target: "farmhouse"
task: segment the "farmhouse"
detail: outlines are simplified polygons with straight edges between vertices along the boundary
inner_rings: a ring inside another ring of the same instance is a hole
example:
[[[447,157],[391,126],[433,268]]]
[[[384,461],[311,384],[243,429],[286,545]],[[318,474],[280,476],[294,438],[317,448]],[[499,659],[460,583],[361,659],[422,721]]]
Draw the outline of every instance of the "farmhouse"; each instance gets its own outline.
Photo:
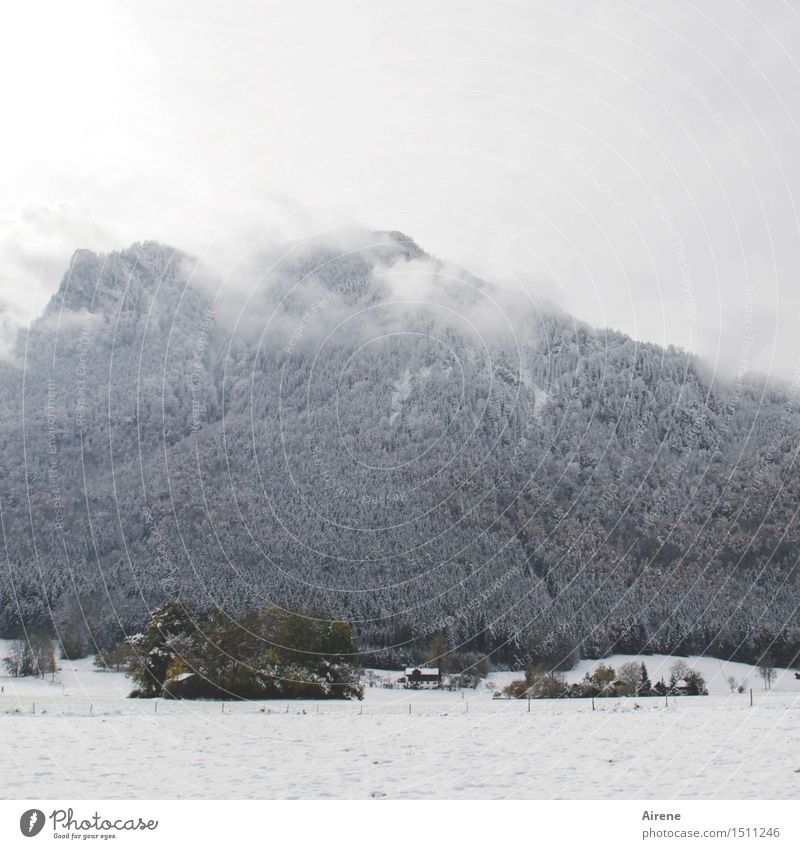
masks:
[[[421,667],[415,667],[413,668],[406,668],[404,677],[400,678],[400,682],[407,688],[438,688],[441,683],[441,674],[439,668]]]

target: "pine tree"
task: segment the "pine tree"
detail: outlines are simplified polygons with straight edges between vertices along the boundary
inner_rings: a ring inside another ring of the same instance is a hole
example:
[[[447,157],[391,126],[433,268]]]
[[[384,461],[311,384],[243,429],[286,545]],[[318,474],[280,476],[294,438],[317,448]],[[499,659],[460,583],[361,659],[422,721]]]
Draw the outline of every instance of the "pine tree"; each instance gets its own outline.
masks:
[[[644,662],[641,663],[640,682],[640,693],[646,695],[650,694],[652,687],[651,680],[650,682],[648,671]]]
[[[427,664],[440,669],[444,673],[449,668],[448,663],[448,644],[444,633],[440,631],[434,635],[429,644],[425,659]]]

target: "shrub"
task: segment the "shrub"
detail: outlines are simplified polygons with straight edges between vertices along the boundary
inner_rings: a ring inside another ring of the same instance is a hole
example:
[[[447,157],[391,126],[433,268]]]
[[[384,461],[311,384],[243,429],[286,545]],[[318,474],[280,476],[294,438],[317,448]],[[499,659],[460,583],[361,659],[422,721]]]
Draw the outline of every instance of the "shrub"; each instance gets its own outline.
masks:
[[[560,698],[569,695],[569,688],[565,683],[563,673],[552,671],[544,674],[535,679],[529,688],[528,693],[535,698]]]
[[[176,600],[155,611],[148,631],[130,638],[111,653],[101,653],[94,663],[107,669],[116,660],[126,666],[137,687],[132,696],[149,697],[163,694],[176,698],[363,698],[363,687],[353,662],[359,656],[349,626],[341,621],[283,611],[271,606],[259,611],[251,611],[236,620],[220,610],[214,610],[202,623],[196,623],[182,604]]]
[[[690,670],[685,674],[684,679],[687,684],[686,695],[708,695],[706,683],[702,675],[694,670]]]
[[[588,678],[597,689],[596,695],[605,696],[612,695],[616,695],[611,686],[616,677],[616,673],[613,668],[600,663]]]
[[[516,679],[503,688],[503,693],[510,698],[522,698],[526,696],[528,687],[527,682],[523,679]]]

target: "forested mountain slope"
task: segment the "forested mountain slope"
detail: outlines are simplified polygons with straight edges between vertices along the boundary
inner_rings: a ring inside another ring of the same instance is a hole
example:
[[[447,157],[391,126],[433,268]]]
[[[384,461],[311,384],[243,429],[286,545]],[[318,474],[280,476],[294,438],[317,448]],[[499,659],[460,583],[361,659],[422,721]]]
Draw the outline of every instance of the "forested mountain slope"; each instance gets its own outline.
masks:
[[[402,233],[379,233],[351,239],[346,248],[319,242],[261,258],[233,288],[202,273],[191,258],[152,242],[102,257],[79,250],[45,313],[18,339],[14,363],[0,363],[0,490],[5,567],[0,573],[0,631],[54,621],[60,633],[104,644],[143,624],[150,607],[178,596],[202,609],[220,605],[234,610],[268,602],[347,618],[373,660],[396,660],[441,630],[451,647],[493,652],[499,661],[544,656],[561,659],[614,651],[706,652],[752,659],[768,645],[785,662],[800,648],[796,455],[800,421],[792,390],[750,376],[734,384],[713,379],[692,356],[580,324],[555,307],[531,302],[430,257]]]

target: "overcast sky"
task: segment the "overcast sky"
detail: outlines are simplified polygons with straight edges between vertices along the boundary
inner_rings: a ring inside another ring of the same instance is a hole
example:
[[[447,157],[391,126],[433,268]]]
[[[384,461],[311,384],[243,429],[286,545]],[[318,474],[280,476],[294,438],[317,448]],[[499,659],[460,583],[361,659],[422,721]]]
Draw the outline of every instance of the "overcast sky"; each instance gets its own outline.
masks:
[[[744,366],[790,378],[799,362],[800,242],[795,190],[800,184],[800,12],[785,2],[516,2],[415,0],[329,4],[316,0],[284,2],[41,2],[7,4],[0,38],[3,132],[0,138],[0,329],[6,336],[39,311],[56,286],[75,247],[105,250],[150,237],[188,250],[224,271],[251,239],[294,238],[353,218],[375,228],[404,230],[429,251],[488,277],[535,288],[594,325],[618,328],[638,338],[681,345],[732,371]]]

